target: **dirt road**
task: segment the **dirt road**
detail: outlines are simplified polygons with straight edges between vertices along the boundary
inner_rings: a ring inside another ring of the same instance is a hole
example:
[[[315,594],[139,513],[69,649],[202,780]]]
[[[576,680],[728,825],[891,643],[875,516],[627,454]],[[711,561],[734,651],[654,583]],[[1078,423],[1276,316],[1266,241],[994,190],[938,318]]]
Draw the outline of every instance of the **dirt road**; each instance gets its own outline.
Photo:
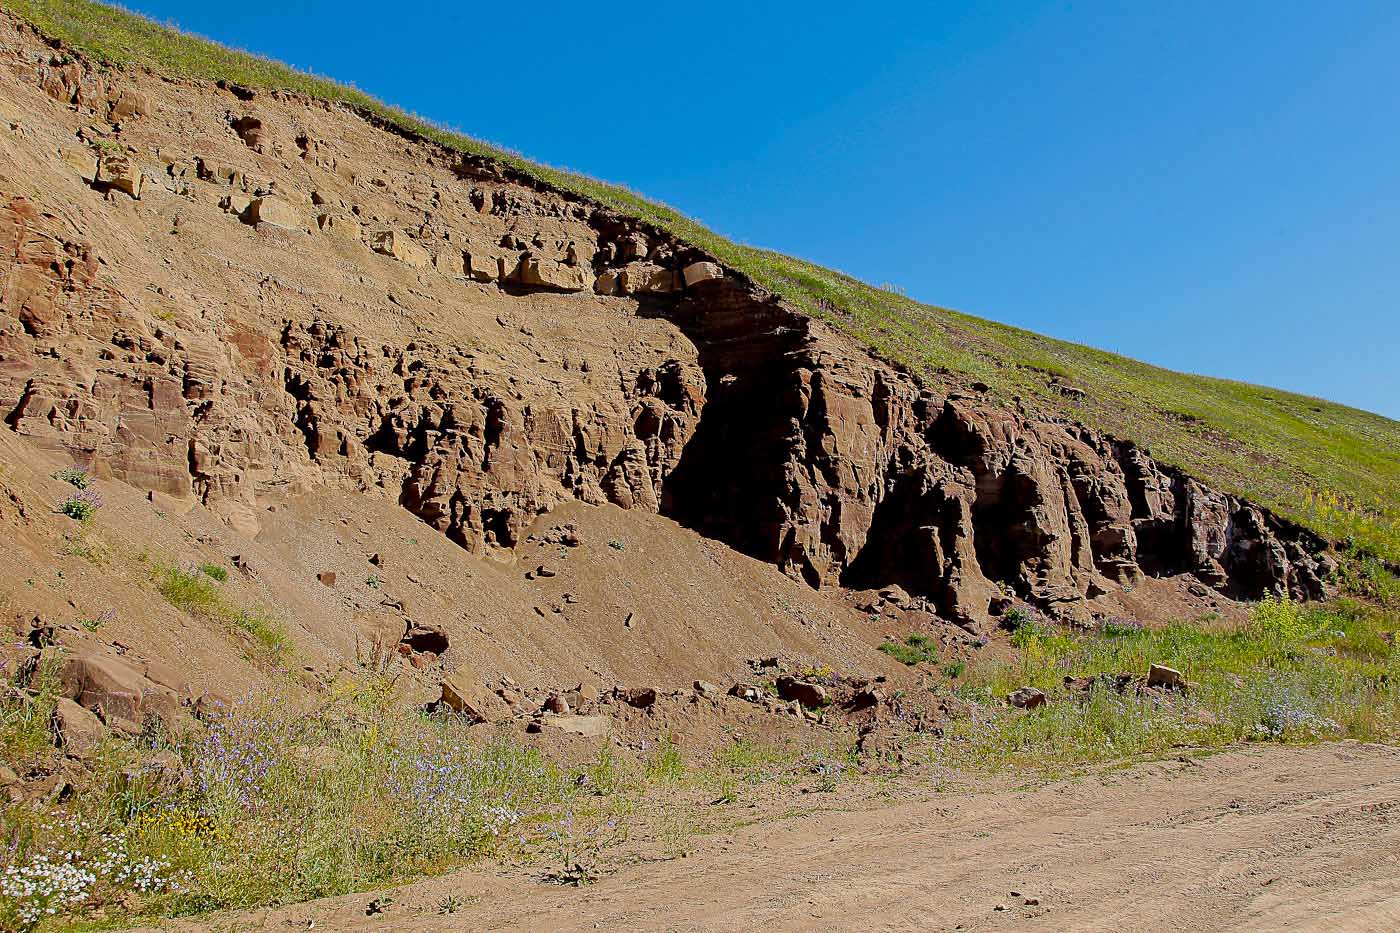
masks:
[[[465,872],[397,890],[385,914],[366,916],[367,894],[227,918],[222,929],[390,929],[401,930],[549,929],[755,930],[760,929],[938,930],[1391,930],[1400,928],[1400,749],[1347,744],[1236,751],[1201,760],[1158,763],[1029,790],[955,794],[863,812],[820,813],[757,824],[699,840],[688,858],[630,866],[581,889],[541,883],[536,876]],[[448,894],[466,903],[450,915],[439,911]]]

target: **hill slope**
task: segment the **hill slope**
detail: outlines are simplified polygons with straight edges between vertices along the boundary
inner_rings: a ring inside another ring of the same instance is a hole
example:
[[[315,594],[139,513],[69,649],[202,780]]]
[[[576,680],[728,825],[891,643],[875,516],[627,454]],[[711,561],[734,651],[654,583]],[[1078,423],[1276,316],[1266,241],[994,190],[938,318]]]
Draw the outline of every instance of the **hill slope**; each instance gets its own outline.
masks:
[[[983,383],[994,396],[1019,399],[1034,410],[1066,416],[1105,433],[1147,445],[1155,457],[1273,509],[1335,539],[1351,538],[1391,560],[1400,560],[1400,422],[1307,396],[1225,380],[1177,373],[1116,355],[913,301],[797,259],[727,241],[670,208],[616,186],[539,165],[464,136],[440,129],[353,89],[185,34],[91,0],[15,0],[9,7],[45,33],[102,62],[145,66],[172,76],[220,80],[251,87],[288,89],[355,107],[401,129],[474,156],[485,156],[563,191],[581,195],[648,222],[704,250],[809,315],[829,321],[885,358],[922,377],[942,375]]]

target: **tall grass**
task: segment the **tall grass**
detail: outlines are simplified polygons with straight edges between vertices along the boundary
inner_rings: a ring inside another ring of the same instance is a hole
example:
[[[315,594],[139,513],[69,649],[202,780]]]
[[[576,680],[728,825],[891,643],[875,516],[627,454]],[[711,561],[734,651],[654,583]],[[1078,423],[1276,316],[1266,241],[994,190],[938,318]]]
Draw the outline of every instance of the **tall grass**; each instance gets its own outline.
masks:
[[[1044,627],[1024,639],[1017,661],[974,668],[957,692],[972,704],[970,715],[951,721],[929,751],[932,759],[947,767],[982,769],[1022,768],[1053,772],[1092,763],[1156,754],[1178,747],[1217,747],[1245,741],[1310,741],[1335,737],[1387,742],[1400,739],[1400,656],[1395,645],[1396,616],[1369,604],[1347,599],[1325,606],[1270,599],[1257,604],[1247,625],[1176,623],[1157,629],[1115,628],[1111,634],[1075,635]],[[1181,671],[1191,684],[1185,692],[1139,690],[1150,664],[1163,664]],[[1051,702],[1033,711],[1009,709],[1003,697],[1022,685],[1045,690]],[[1124,690],[1119,675],[1136,675]]]
[[[479,738],[463,721],[430,718],[401,708],[386,681],[365,678],[314,707],[282,695],[245,703],[184,744],[163,749],[113,739],[105,749],[83,794],[45,809],[12,808],[0,844],[14,866],[31,866],[45,878],[50,864],[64,861],[91,876],[59,912],[76,918],[104,910],[110,915],[178,915],[221,908],[292,902],[390,884],[489,855],[553,850],[574,834],[583,834],[609,818],[609,798],[582,789],[572,773],[507,740]],[[0,929],[26,928],[25,917],[36,902],[48,905],[67,878],[51,878],[23,897],[0,887]]]

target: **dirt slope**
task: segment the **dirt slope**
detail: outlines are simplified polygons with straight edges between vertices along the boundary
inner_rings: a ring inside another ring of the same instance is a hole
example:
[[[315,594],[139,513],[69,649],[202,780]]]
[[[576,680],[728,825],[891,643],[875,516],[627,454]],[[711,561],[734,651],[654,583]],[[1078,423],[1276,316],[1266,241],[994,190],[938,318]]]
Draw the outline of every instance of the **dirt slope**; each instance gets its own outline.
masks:
[[[1232,752],[1201,760],[1160,763],[1025,791],[955,793],[876,809],[812,813],[704,838],[688,858],[631,866],[582,889],[538,883],[538,875],[462,873],[394,891],[389,913],[371,919],[364,913],[371,894],[210,920],[202,929],[272,930],[294,928],[406,930],[516,929],[545,930],[646,929],[687,931],[777,929],[899,930],[1383,930],[1400,925],[1400,883],[1394,868],[1400,849],[1400,753],[1391,748],[1348,744]],[[446,917],[436,907],[449,893],[472,902]]]

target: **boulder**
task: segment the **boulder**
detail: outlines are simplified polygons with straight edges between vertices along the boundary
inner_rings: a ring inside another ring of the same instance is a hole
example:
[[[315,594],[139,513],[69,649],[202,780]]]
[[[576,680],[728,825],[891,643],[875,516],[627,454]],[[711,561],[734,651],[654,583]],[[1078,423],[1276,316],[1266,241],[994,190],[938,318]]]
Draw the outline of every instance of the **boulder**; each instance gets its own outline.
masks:
[[[693,687],[694,691],[701,696],[712,699],[720,697],[723,694],[719,687],[702,679],[699,679],[694,682]]]
[[[200,179],[223,185],[231,185],[240,180],[243,175],[239,170],[228,164],[204,157],[197,157],[197,175]]]
[[[692,287],[707,282],[724,279],[724,269],[714,262],[700,261],[686,266],[682,271],[683,282],[686,287]]]
[[[371,247],[376,252],[388,256],[415,268],[428,268],[431,263],[431,257],[425,249],[401,231],[388,230],[375,234],[371,242]]]
[[[504,276],[504,266],[506,261],[501,254],[483,250],[472,250],[465,256],[466,274],[475,281],[484,282],[500,281]]]
[[[89,185],[97,181],[99,171],[97,155],[90,149],[84,148],[64,149],[62,155],[64,162],[74,169],[82,180]]]
[[[1007,702],[1014,707],[1022,709],[1034,709],[1048,704],[1048,696],[1041,690],[1030,687],[1022,687],[1008,695]]]
[[[621,270],[606,270],[596,277],[594,284],[595,293],[601,295],[615,295],[620,292]]]
[[[540,721],[535,731],[555,730],[587,738],[598,738],[605,737],[611,732],[611,721],[609,717],[601,715],[579,715],[568,714],[548,717]]]
[[[324,233],[343,239],[357,241],[361,239],[361,225],[351,216],[342,213],[326,212],[317,216],[317,227]]]
[[[504,718],[508,713],[503,700],[483,687],[466,670],[459,670],[443,679],[440,685],[439,705],[478,722],[492,722]]]
[[[789,701],[796,701],[805,707],[814,708],[819,708],[827,705],[830,701],[828,693],[822,685],[809,681],[800,680],[788,675],[783,675],[777,679],[776,686],[780,698]]]
[[[621,292],[626,295],[650,293],[668,293],[679,289],[679,277],[676,272],[650,263],[635,263],[622,268],[619,279],[619,287]]]
[[[741,683],[737,683],[728,690],[730,695],[749,702],[758,703],[762,701],[763,697],[763,692],[761,688],[753,684]]]
[[[142,719],[144,697],[147,690],[156,686],[135,668],[122,659],[83,648],[66,651],[53,648],[45,650],[45,656],[60,656],[58,674],[61,694],[89,710],[100,712],[105,716],[118,716],[138,722]]]
[[[244,222],[254,226],[267,225],[288,229],[295,229],[301,226],[301,220],[294,209],[285,201],[275,196],[264,196],[252,200],[243,214]]]
[[[109,122],[118,123],[125,122],[149,114],[151,110],[149,99],[144,93],[129,88],[122,90],[113,104],[109,113]]]
[[[628,704],[636,708],[648,708],[656,702],[658,694],[654,688],[646,687],[635,687],[622,690],[619,696]]]
[[[1180,671],[1163,665],[1150,664],[1147,678],[1147,687],[1152,688],[1175,689],[1185,689],[1187,684],[1184,676]]]
[[[59,740],[66,754],[77,759],[88,759],[95,753],[108,733],[107,729],[95,714],[67,697],[58,697],[55,708],[54,718]]]
[[[139,199],[142,191],[143,175],[140,169],[125,152],[115,149],[102,149],[98,155],[96,182],[111,190],[123,191],[134,199]]]
[[[533,256],[527,254],[520,262],[516,273],[521,285],[565,291],[580,291],[587,287],[591,275],[587,269]]]

